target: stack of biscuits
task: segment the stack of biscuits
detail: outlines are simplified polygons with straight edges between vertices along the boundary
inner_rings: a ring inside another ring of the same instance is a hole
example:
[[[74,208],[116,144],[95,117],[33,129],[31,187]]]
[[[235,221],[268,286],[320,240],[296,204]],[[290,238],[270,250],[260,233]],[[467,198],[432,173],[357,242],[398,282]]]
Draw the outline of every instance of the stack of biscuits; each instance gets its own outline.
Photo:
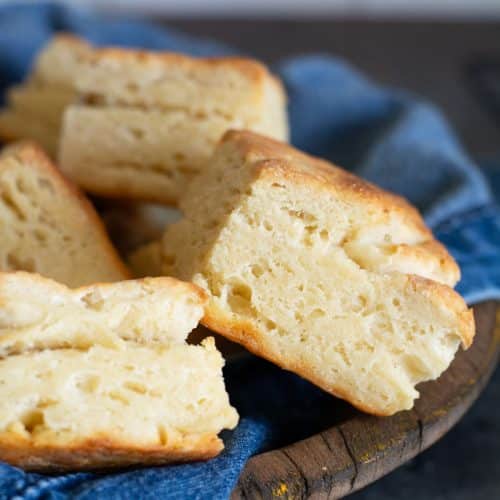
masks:
[[[229,401],[222,375],[223,357],[214,344],[214,333],[300,376],[363,411],[384,417],[413,407],[419,382],[436,379],[451,363],[459,347],[469,348],[476,333],[472,313],[453,288],[461,276],[458,266],[409,203],[325,161],[302,153],[287,144],[286,96],[282,84],[260,62],[239,58],[193,58],[178,54],[95,47],[70,35],[59,35],[40,53],[27,80],[9,91],[0,118],[0,138],[11,143],[0,154],[0,406],[0,460],[36,471],[85,470],[208,459],[224,448],[218,432],[235,427],[239,417]],[[206,329],[194,345],[185,341],[199,323]]]

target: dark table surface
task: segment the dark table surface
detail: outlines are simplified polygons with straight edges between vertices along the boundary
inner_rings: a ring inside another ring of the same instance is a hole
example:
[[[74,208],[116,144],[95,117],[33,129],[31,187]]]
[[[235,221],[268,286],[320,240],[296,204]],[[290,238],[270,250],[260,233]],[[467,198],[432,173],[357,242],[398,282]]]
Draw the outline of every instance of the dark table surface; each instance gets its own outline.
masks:
[[[455,128],[459,138],[473,156],[479,158],[496,155],[500,158],[500,128],[488,110],[479,106],[478,101],[470,89],[465,73],[467,65],[484,56],[500,60],[500,23],[465,23],[321,21],[205,20],[201,21],[171,20],[169,24],[193,34],[215,38],[272,64],[288,56],[313,52],[327,53],[345,58],[379,82],[407,89],[419,94],[439,105]],[[463,420],[436,445],[380,481],[351,496],[358,500],[392,499],[425,500],[487,500],[500,499],[500,370],[496,371],[490,384],[477,402]]]

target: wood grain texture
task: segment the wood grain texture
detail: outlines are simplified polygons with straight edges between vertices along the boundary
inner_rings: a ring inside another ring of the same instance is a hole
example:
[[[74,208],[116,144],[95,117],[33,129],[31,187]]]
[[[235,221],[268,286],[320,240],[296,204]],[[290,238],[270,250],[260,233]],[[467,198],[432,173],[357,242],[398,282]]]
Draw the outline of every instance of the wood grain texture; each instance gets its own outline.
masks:
[[[487,302],[474,307],[477,329],[474,345],[467,351],[460,351],[449,369],[436,381],[421,384],[419,388],[421,395],[413,409],[387,418],[375,417],[353,410],[350,416],[340,423],[316,435],[283,448],[258,455],[249,460],[232,495],[232,500],[243,499],[292,499],[309,498],[318,500],[339,498],[357,490],[376,480],[418,454],[443,436],[460,418],[473,403],[489,379],[497,363],[500,349],[500,328],[496,328],[497,302]]]

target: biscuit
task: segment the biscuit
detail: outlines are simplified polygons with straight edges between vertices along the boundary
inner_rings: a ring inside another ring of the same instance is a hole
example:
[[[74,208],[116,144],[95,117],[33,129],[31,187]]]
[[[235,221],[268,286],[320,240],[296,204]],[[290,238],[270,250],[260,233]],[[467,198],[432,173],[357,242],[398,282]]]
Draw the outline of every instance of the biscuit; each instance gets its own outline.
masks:
[[[134,465],[150,465],[209,458],[219,453],[224,445],[217,435],[223,428],[234,428],[238,419],[236,411],[230,406],[222,376],[223,360],[211,338],[196,346],[186,344],[185,339],[201,318],[206,300],[205,294],[195,286],[168,277],[88,286],[73,290],[38,275],[19,272],[0,274],[0,460],[25,469],[45,472],[67,470],[95,470]]]
[[[202,324],[244,346],[254,353],[302,376],[329,392],[370,413],[384,415],[411,408],[418,394],[415,384],[437,378],[450,364],[460,344],[468,348],[474,336],[474,319],[462,298],[451,288],[459,278],[459,268],[444,247],[436,241],[416,210],[400,197],[386,192],[324,161],[306,155],[282,143],[248,132],[229,132],[224,137],[204,173],[193,182],[181,205],[184,218],[166,229],[161,248],[163,272],[193,282],[208,292],[209,301]]]
[[[2,243],[0,250],[0,270],[22,270],[38,273],[70,286],[79,286],[97,282],[110,282],[129,278],[129,272],[109,240],[103,225],[89,201],[69,182],[64,178],[43,152],[35,144],[21,143],[5,148],[0,155],[0,236]]]
[[[231,128],[247,128],[281,139],[286,139],[287,133],[284,92],[279,82],[269,74],[266,68],[255,61],[235,58],[197,59],[177,54],[143,52],[120,49],[95,49],[81,59],[76,85],[82,103],[70,106],[65,112],[61,137],[60,160],[62,170],[88,191],[103,196],[128,198],[175,205],[189,183],[202,169],[216,144],[225,131]]]

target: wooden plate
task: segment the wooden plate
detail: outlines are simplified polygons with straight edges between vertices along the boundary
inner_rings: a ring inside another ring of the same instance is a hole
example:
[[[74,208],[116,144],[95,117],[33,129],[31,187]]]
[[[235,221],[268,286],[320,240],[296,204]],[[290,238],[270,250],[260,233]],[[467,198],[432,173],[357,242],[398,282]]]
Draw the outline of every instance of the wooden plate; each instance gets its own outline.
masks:
[[[249,460],[232,495],[233,500],[242,498],[255,499],[339,498],[363,487],[391,471],[430,446],[446,433],[463,415],[476,399],[488,381],[497,363],[500,347],[500,328],[495,328],[497,303],[485,302],[474,307],[477,331],[473,346],[467,351],[460,351],[449,369],[436,381],[426,383],[418,387],[421,395],[413,409],[387,418],[380,418],[363,414],[353,409],[345,419],[322,432],[283,448],[257,455]]]

